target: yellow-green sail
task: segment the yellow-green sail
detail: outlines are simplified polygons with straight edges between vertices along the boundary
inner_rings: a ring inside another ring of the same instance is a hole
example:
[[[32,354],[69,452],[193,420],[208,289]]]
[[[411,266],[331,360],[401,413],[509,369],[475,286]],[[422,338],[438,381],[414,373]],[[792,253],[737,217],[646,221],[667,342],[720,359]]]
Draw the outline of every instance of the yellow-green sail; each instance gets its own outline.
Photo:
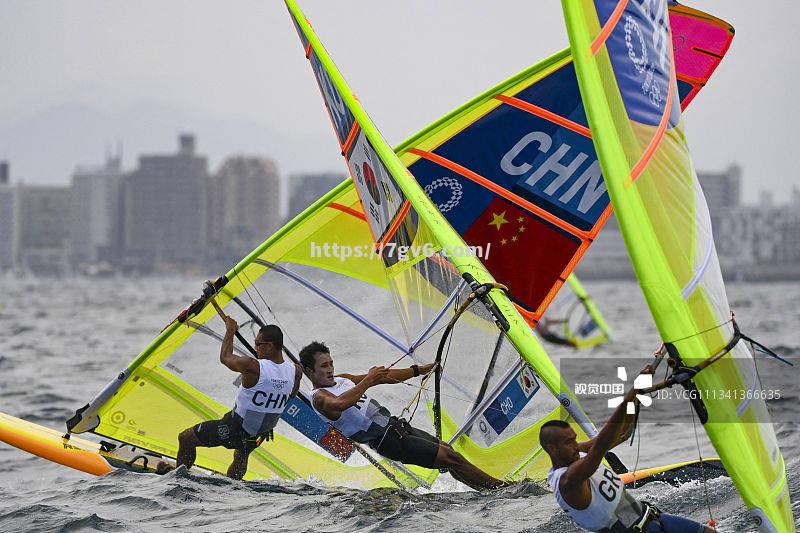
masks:
[[[440,309],[454,289],[452,282],[461,275],[470,274],[478,284],[495,282],[493,278],[477,258],[457,253],[446,255],[443,250],[466,249],[466,243],[447,221],[400,159],[384,140],[345,83],[295,2],[287,1],[304,48],[318,82],[345,158],[348,162],[364,213],[369,223],[374,243],[430,247],[437,253],[425,254],[403,260],[383,257],[391,287],[417,288],[408,292],[410,299],[398,294],[402,301],[400,306],[407,319]],[[522,475],[543,478],[547,469],[542,464],[527,460],[541,450],[525,428],[547,416],[574,416],[589,433],[595,431],[525,320],[504,292],[494,289],[489,295],[508,324],[506,333],[498,333],[493,324],[494,318],[485,311],[477,310],[463,320],[467,325],[460,334],[463,350],[469,350],[472,357],[483,354],[487,360],[493,353],[500,353],[498,368],[504,370],[508,381],[513,382],[515,376],[529,376],[525,368],[532,369],[526,392],[535,395],[534,380],[540,380],[548,390],[514,414],[516,430],[486,446],[490,459],[483,466],[497,476]],[[456,360],[445,370],[453,388],[447,396],[451,406],[467,410],[463,418],[469,420],[476,397],[458,384],[479,384],[483,374]],[[442,127],[444,123],[471,113],[470,121],[496,106],[484,96],[426,130],[414,141],[432,143],[451,137],[455,131]],[[514,446],[517,463],[507,465],[500,461],[496,446]],[[430,269],[434,263],[456,277],[442,288],[440,274],[431,277]],[[499,391],[505,383],[500,372],[490,383]],[[444,324],[453,313],[451,308],[442,318]],[[409,156],[413,161],[420,156]]]
[[[692,42],[678,41],[682,47],[673,53],[673,39],[665,1],[562,0],[579,83],[593,137],[614,209],[640,284],[662,338],[673,356],[679,356],[686,365],[696,365],[724,350],[735,334],[716,254],[707,207],[686,145],[683,116],[677,102],[676,56],[700,52],[708,60],[728,48],[730,28],[721,21],[710,18],[719,28],[711,28]],[[764,531],[795,531],[786,480],[785,467],[764,401],[752,393],[758,383],[753,358],[741,341],[724,357],[698,373],[692,381],[700,393],[708,419],[703,425],[757,525]],[[743,391],[722,398],[710,391]]]
[[[374,238],[352,180],[348,180],[293,220],[232,269],[218,301],[226,305],[235,295],[246,301],[260,285],[269,298],[273,279],[294,276],[302,281],[325,272],[340,274],[338,282],[348,287],[338,295],[348,306],[335,306],[325,318],[332,320],[358,306],[347,300],[351,280],[363,281],[370,292],[377,287],[394,298],[400,315],[391,321],[402,324],[402,341],[385,332],[391,325],[376,318],[383,338],[395,350],[428,362],[432,358],[425,343],[417,344],[416,335],[444,303],[444,294],[464,295],[433,286],[424,273],[459,279],[447,260],[437,262],[417,257],[387,267],[376,255],[351,256],[347,260],[311,253],[314,244],[333,243],[353,249],[373,246]],[[202,376],[191,375],[197,361],[214,361],[219,344],[205,336],[194,335],[199,327],[214,326],[214,313],[206,307],[185,323],[172,322],[128,368],[88,406],[73,430],[82,431],[94,428],[94,432],[174,457],[177,431],[201,420],[217,417],[226,411],[233,391],[230,387],[219,389],[218,385],[230,382],[226,370],[203,367]],[[578,434],[591,433],[595,430],[560,383],[560,377],[537,343],[523,354],[552,396],[540,393],[516,414],[515,425],[489,444],[480,445],[467,434],[453,443],[472,460],[497,476],[526,476],[542,478],[547,468],[534,437],[537,423],[556,415],[559,402],[569,405],[571,413],[582,422]],[[551,75],[572,67],[568,51],[563,51],[501,83],[420,132],[396,149],[404,165],[422,161],[412,150],[432,153],[456,135],[470,134],[470,127],[498,108],[498,98],[524,98],[523,92]],[[472,316],[465,319],[470,331],[458,334],[453,347],[489,354],[500,352],[493,377],[462,364],[469,373],[461,378],[475,386],[469,390],[453,390],[444,405],[460,423],[448,417],[444,429],[445,439],[458,433],[475,409],[480,390],[474,380],[485,378],[484,389],[499,395],[503,386],[525,376],[528,367],[517,367],[521,357],[509,342],[501,343],[489,317]],[[379,471],[368,465],[342,464],[282,436],[255,452],[247,477],[316,478],[328,483],[350,484],[366,488],[392,485]],[[199,452],[198,464],[219,472],[226,470],[231,452],[211,449]],[[431,215],[420,224],[414,242],[432,241],[426,224],[438,216],[428,205]],[[388,466],[408,487],[418,482],[401,470]],[[309,50],[308,26],[296,22],[305,50]],[[291,271],[302,266],[309,273],[304,280]],[[435,473],[415,471],[424,480],[430,483]],[[411,213],[418,218],[415,196],[410,196]],[[227,312],[242,314],[235,305],[228,305]],[[318,65],[324,70],[333,65],[327,59]],[[296,297],[287,306],[302,305]],[[281,324],[288,331],[296,325]],[[450,373],[459,374],[451,364]]]
[[[183,322],[176,319],[113,381],[79,413],[71,428],[73,432],[91,431],[99,435],[174,458],[177,452],[177,433],[203,420],[218,418],[228,411],[235,391],[230,372],[218,364],[219,341],[197,333],[205,326],[211,326],[216,314],[210,303]],[[273,263],[278,268],[289,263],[306,264],[334,272],[340,271],[379,287],[386,286],[387,281],[381,265],[369,260],[343,263],[337,259],[311,257],[310,242],[336,241],[356,245],[371,241],[362,220],[330,205],[355,207],[358,201],[353,190],[342,185],[321,199],[307,211],[315,216],[300,216],[280,230],[225,275],[228,281],[215,299],[243,324],[246,315],[230,304],[232,299],[255,285]],[[251,455],[245,479],[265,479],[272,478],[317,480],[327,484],[371,488],[395,485],[373,466],[345,464],[281,435],[284,428],[280,425],[274,440],[264,444]],[[232,451],[221,448],[198,448],[196,465],[223,474],[231,461]],[[418,482],[403,471],[386,465],[409,488]],[[431,483],[436,473],[421,469],[412,469],[418,477]],[[237,345],[239,353],[246,354],[245,350]]]
[[[360,170],[367,164],[380,179],[380,195],[391,195],[397,212],[383,219],[387,227],[372,224],[352,181],[341,184],[268,239],[224,276],[216,300],[242,324],[249,318],[234,297],[265,314],[274,309],[276,317],[265,316],[265,322],[286,316],[282,309],[308,309],[349,338],[354,327],[366,332],[370,340],[358,339],[358,350],[373,350],[376,355],[370,364],[387,364],[403,355],[422,363],[433,360],[438,329],[453,315],[452,303],[465,298],[471,290],[459,274],[468,271],[479,283],[493,280],[475,257],[444,257],[442,247],[464,244],[382,140],[351,94],[298,9],[289,4],[305,49],[311,46],[317,76],[324,76],[323,94],[335,98],[333,105],[345,114],[350,126],[359,123],[350,143],[361,151]],[[235,391],[230,373],[217,363],[219,341],[205,334],[222,325],[210,305],[200,305],[172,322],[125,370],[82,410],[70,426],[73,432],[89,431],[174,458],[177,452],[177,432],[202,420],[217,418],[227,411]],[[567,417],[559,408],[563,402],[590,434],[594,429],[564,385],[557,371],[528,326],[505,295],[494,290],[492,297],[510,325],[508,334],[500,335],[491,316],[477,308],[469,311],[459,323],[452,342],[453,352],[499,353],[498,369],[528,372],[520,365],[520,353],[544,387],[516,418],[517,431],[553,412]],[[316,479],[326,483],[371,488],[393,484],[373,466],[339,462],[293,434],[262,445],[252,456],[246,478]],[[476,380],[483,378],[461,362],[452,362],[447,371],[454,388],[445,407],[465,412],[475,401]],[[509,431],[519,458],[513,470],[543,478],[544,466],[519,468],[538,448],[537,443]],[[196,465],[224,473],[232,455],[229,450],[199,448]],[[410,473],[384,461],[387,468],[408,487],[435,479],[436,472],[413,468]],[[280,321],[286,335],[300,346],[318,335],[305,319],[300,323]],[[410,251],[404,258],[387,258],[374,253],[376,240],[388,244],[423,247],[421,252]],[[334,243],[341,249],[369,251],[346,258],[316,252],[323,243]],[[371,316],[371,301],[384,299],[394,306],[394,313]],[[297,283],[297,292],[274,296],[287,283]],[[495,468],[499,476],[514,472]],[[426,245],[431,243],[433,254],[428,256]]]
[[[247,290],[262,284],[269,298],[270,278],[293,277],[307,283],[291,269],[306,266],[310,273],[326,272],[340,274],[339,281],[356,280],[393,295],[405,337],[402,341],[382,330],[379,334],[395,349],[419,360],[431,360],[425,343],[415,344],[422,325],[438,324],[430,318],[443,308],[447,295],[461,297],[456,284],[458,271],[447,258],[412,257],[388,266],[376,255],[351,256],[346,260],[312,253],[314,244],[334,242],[352,249],[374,246],[375,237],[352,181],[346,181],[293,220],[231,270],[218,301],[227,305],[233,297],[253,297]],[[206,307],[182,323],[172,322],[114,382],[87,406],[74,431],[88,430],[174,457],[177,431],[201,420],[218,417],[226,411],[233,389],[216,390],[219,383],[227,383],[229,376],[222,368],[212,371],[203,367],[203,376],[190,375],[197,360],[213,360],[218,344],[194,333],[215,321],[213,311]],[[517,415],[514,430],[483,447],[467,436],[453,443],[474,461],[495,475],[543,477],[547,466],[534,438],[537,425],[551,416],[564,416],[557,410],[560,401],[581,423],[578,434],[593,433],[594,429],[561,383],[559,375],[535,340],[520,353],[552,395],[527,404]],[[285,477],[317,478],[327,483],[350,484],[366,488],[391,485],[390,481],[372,466],[344,464],[281,436],[256,451],[246,478]],[[498,96],[513,97],[571,63],[566,50],[518,74],[423,130],[397,148],[403,164],[412,164],[421,159],[410,150],[433,151],[498,107]],[[501,343],[490,317],[473,315],[464,320],[469,326],[453,346],[489,354],[494,349],[503,353],[496,368],[507,371],[506,383],[525,376],[528,367],[516,367],[521,358],[513,343]],[[442,225],[442,216],[428,203],[420,206],[419,187],[406,194],[410,181],[400,179],[397,190],[409,199],[408,219],[417,219],[411,244],[458,244],[461,240],[439,241],[443,230],[434,235],[430,227]],[[198,464],[216,471],[225,471],[231,454],[227,450],[204,449],[198,454]],[[448,411],[465,410],[461,426],[474,410],[477,390],[455,391]],[[322,90],[343,90],[344,97],[334,103],[354,103],[327,56],[318,64],[333,81]],[[388,464],[393,473],[410,487],[420,479],[430,482],[436,473],[414,470],[416,479]],[[305,50],[318,41],[302,16],[295,20]],[[513,321],[517,344],[531,339],[529,330]],[[447,417],[444,438],[458,434],[459,424]],[[430,273],[449,279],[447,291],[431,282]],[[501,392],[502,372],[486,384]],[[480,263],[465,259],[461,269],[470,270]],[[408,223],[394,229],[409,238]],[[354,306],[334,305],[333,311],[351,311]],[[464,365],[470,371],[465,380],[484,377]],[[233,304],[226,309],[235,313],[238,309]],[[444,312],[438,323],[449,318]]]
[[[578,349],[584,349],[603,344],[610,341],[612,337],[611,330],[603,316],[577,276],[573,272],[567,280],[568,290],[563,290],[557,295],[544,318],[540,322],[536,332],[546,341],[556,344],[568,345]]]

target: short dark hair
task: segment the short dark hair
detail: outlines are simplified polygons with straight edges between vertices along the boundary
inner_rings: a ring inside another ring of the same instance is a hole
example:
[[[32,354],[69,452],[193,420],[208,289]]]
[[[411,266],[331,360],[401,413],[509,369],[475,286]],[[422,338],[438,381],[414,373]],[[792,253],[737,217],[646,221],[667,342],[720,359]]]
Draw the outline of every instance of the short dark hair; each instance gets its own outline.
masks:
[[[264,341],[268,341],[273,343],[276,349],[281,350],[283,347],[283,334],[281,329],[277,325],[269,324],[260,328],[257,337]]]
[[[551,433],[547,428],[553,428],[566,429],[571,427],[570,424],[565,421],[558,419],[546,421],[540,428],[539,437],[540,445],[544,447],[549,444],[552,444],[553,437],[547,435]]]
[[[557,419],[553,419],[555,420],[550,420],[544,423],[541,427],[542,430],[548,427],[556,427],[564,429],[571,427],[569,423],[563,420]]]
[[[314,355],[319,352],[324,353],[330,353],[329,349],[323,342],[314,341],[301,349],[299,353],[300,362],[304,368],[314,369],[315,361]]]

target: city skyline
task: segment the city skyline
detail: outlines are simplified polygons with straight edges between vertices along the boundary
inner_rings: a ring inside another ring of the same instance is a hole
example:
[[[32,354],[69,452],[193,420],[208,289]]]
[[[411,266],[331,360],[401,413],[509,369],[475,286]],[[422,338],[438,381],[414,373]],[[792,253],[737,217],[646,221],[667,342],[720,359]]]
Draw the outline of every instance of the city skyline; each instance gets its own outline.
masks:
[[[70,186],[9,184],[7,162],[0,162],[0,270],[61,275],[69,273],[110,276],[114,271],[159,272],[201,268],[228,268],[287,220],[277,206],[288,203],[290,219],[342,181],[342,173],[295,174],[287,191],[273,159],[230,154],[215,172],[209,169],[207,155],[196,151],[196,138],[188,133],[179,134],[177,147],[158,154],[140,154],[135,170],[123,171],[118,157],[109,153],[104,164],[76,169]],[[798,279],[800,254],[800,189],[795,189],[788,204],[745,205],[741,201],[741,168],[733,164],[722,172],[698,173],[713,219],[715,241],[723,272],[729,279],[774,280]],[[613,215],[575,272],[585,279],[624,279],[633,277],[628,253]]]
[[[121,4],[87,1],[72,3],[7,1],[2,8],[0,48],[7,78],[0,106],[0,158],[10,161],[12,180],[33,184],[66,184],[77,165],[98,163],[107,147],[123,142],[125,170],[133,168],[137,154],[160,153],[182,130],[194,132],[213,169],[230,153],[261,154],[277,159],[281,175],[345,170],[318,91],[282,2],[245,2],[223,7],[185,2]],[[502,9],[483,4],[409,2],[402,7],[353,1],[333,4],[315,1],[301,3],[336,62],[390,143],[395,144],[490,86],[567,45],[559,2],[507,2]],[[800,72],[798,65],[769,62],[774,50],[794,45],[788,21],[800,13],[800,6],[787,1],[773,2],[782,9],[754,10],[747,2],[704,1],[696,6],[730,21],[738,30],[730,52],[687,115],[689,142],[698,171],[722,171],[734,162],[743,167],[743,201],[754,204],[761,186],[769,189],[780,203],[799,181],[789,157],[793,135],[790,128],[800,114],[788,91]]]
[[[301,210],[342,181],[342,174],[298,175],[294,182],[301,185],[286,191],[274,160],[267,157],[228,155],[217,170],[208,169],[208,157],[197,151],[194,135],[184,133],[178,136],[177,146],[158,154],[140,154],[134,170],[124,171],[117,156],[108,153],[105,164],[78,168],[73,174],[69,185],[9,183],[7,162],[0,160],[0,270],[60,275],[69,273],[106,275],[114,271],[158,272],[163,270],[227,267],[249,252],[286,222],[281,203],[288,203]]]

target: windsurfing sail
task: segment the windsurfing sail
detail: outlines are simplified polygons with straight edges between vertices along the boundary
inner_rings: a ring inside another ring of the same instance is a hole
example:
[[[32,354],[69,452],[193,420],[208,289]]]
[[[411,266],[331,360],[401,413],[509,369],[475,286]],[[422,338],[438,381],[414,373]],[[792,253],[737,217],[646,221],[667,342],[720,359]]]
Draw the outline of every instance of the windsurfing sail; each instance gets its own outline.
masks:
[[[685,368],[686,386],[697,390],[694,408],[756,524],[764,531],[795,531],[784,464],[764,400],[752,390],[760,385],[753,358],[732,320],[717,257],[708,210],[686,144],[685,129],[678,96],[680,84],[676,66],[681,59],[691,58],[692,72],[700,75],[713,69],[730,44],[733,31],[727,23],[713,17],[703,16],[704,30],[690,34],[698,19],[696,11],[681,6],[681,16],[668,16],[666,0],[562,0],[562,4],[581,91],[593,139],[616,215],[643,293],[669,355]],[[743,395],[712,395],[709,391],[743,391]]]
[[[296,4],[287,2],[303,46],[318,83],[343,154],[349,166],[360,206],[350,210],[365,217],[371,233],[371,245],[386,273],[411,342],[401,350],[410,358],[441,357],[446,343],[447,349],[441,365],[444,382],[440,391],[438,382],[434,402],[437,416],[447,416],[447,423],[436,428],[444,438],[454,439],[478,429],[489,428],[482,441],[487,459],[477,466],[500,478],[512,475],[543,477],[547,467],[535,438],[540,424],[553,417],[572,418],[581,435],[595,431],[569,390],[522,316],[476,256],[466,252],[467,245],[434,205],[425,189],[386,143],[344,81]],[[490,427],[475,422],[495,414],[494,401],[513,388],[517,392],[514,403],[502,405],[504,423]],[[489,365],[489,373],[477,373],[465,360]],[[443,327],[448,332],[435,347],[427,343]],[[419,390],[415,401],[431,391]],[[418,403],[407,408],[412,418]],[[394,253],[403,248],[405,258]],[[458,411],[455,421],[447,415]],[[477,300],[472,297],[485,290]]]
[[[579,349],[590,348],[610,341],[612,337],[610,328],[597,307],[575,274],[573,272],[567,280],[568,290],[563,290],[558,293],[547,312],[538,325],[537,332],[542,339],[553,344],[570,346]]]
[[[590,211],[581,238],[564,230],[569,221],[566,203],[578,214],[596,192],[605,190],[601,175],[597,184],[588,179],[597,168],[595,152],[591,142],[569,50],[564,50],[495,86],[400,144],[394,150],[447,220],[468,244],[492,251],[484,263],[495,278],[511,288],[511,297],[528,323],[534,327],[612,210],[606,194],[601,193]],[[477,387],[468,392],[463,389],[447,393],[470,401],[470,408],[445,402],[444,411],[459,421],[444,417],[444,435],[471,461],[488,471],[499,456],[524,465],[524,458],[533,456],[530,445],[511,449],[514,442],[493,448],[498,432],[514,433],[512,427],[531,420],[515,417],[514,400],[528,400],[513,384],[525,378],[525,371],[511,359],[504,361],[491,358],[478,371]],[[718,61],[701,71],[696,68],[693,55],[684,55],[676,64],[683,80],[679,89],[683,106],[688,104],[710,77]],[[686,29],[686,34],[701,33],[714,21],[701,12],[687,12],[676,5],[676,13],[691,20]],[[601,342],[587,322],[575,326],[574,342]],[[538,171],[542,174],[540,198],[525,188],[525,179]],[[508,160],[526,168],[527,174],[507,174],[500,162]],[[589,311],[600,331],[608,328],[596,308]],[[348,143],[344,128],[336,126],[341,145]],[[351,119],[337,120],[332,112],[333,124],[351,126]],[[551,139],[547,150],[533,138]],[[308,39],[302,35],[303,46],[308,48]],[[591,433],[592,427],[585,423],[584,430]],[[525,139],[530,142],[523,147],[519,144]],[[533,426],[529,436],[539,431]]]
[[[490,253],[482,261],[496,279],[510,288],[513,300],[532,327],[536,325],[612,211],[601,176],[596,178],[597,164],[568,48],[546,59],[491,88],[396,146],[395,151],[439,209],[469,245],[479,246]],[[705,85],[719,61],[698,67],[694,54],[683,54],[676,59],[681,106],[685,108]],[[669,11],[684,20],[685,32],[690,39],[715,23],[703,13],[672,5]],[[587,311],[606,338],[610,331],[598,310],[585,300]],[[598,334],[585,339],[571,327],[578,344],[603,342]],[[580,289],[568,281],[573,292]],[[350,127],[348,118],[342,128]],[[350,178],[344,183],[353,186]]]
[[[278,322],[294,352],[312,339],[327,340],[335,353],[375,353],[366,367],[403,358],[404,363],[433,361],[439,332],[473,290],[458,269],[470,272],[478,284],[491,279],[476,258],[444,256],[442,246],[464,245],[412,177],[394,161],[298,9],[290,3],[292,17],[323,94],[340,142],[355,177],[332,190],[255,249],[215,284],[216,299],[239,323]],[[495,289],[490,295],[510,329],[500,334],[492,314],[476,303],[459,320],[449,341],[450,364],[446,366],[442,391],[442,436],[481,460],[475,463],[496,476],[525,476],[543,478],[549,464],[535,440],[539,425],[551,417],[570,419],[580,437],[595,432],[552,363],[506,296]],[[235,391],[230,375],[217,361],[221,324],[204,295],[164,329],[143,352],[69,422],[71,432],[87,431],[174,458],[177,448],[177,432],[200,421],[219,417],[228,410]],[[370,488],[393,485],[385,474],[336,441],[336,435],[303,415],[252,454],[246,479],[270,477],[316,479],[326,483]],[[501,104],[494,96],[528,87],[569,63],[568,52],[563,52],[515,76],[436,123],[400,147],[431,150]],[[435,472],[381,463],[408,487],[431,482]],[[198,449],[197,466],[224,473],[230,460],[229,450]],[[413,415],[414,407],[405,396],[386,399],[386,405],[398,414]],[[299,402],[284,413],[284,419],[304,412]],[[249,353],[241,341],[234,347],[240,355]],[[418,155],[400,153],[422,163]],[[416,390],[429,397],[428,386]],[[428,255],[425,243],[436,253]]]
[[[396,147],[397,154],[449,222],[468,244],[491,249],[482,261],[495,278],[510,289],[512,299],[530,324],[535,327],[612,212],[586,119],[570,51],[566,49],[525,70],[470,101]],[[720,58],[699,68],[694,54],[678,56],[676,68],[681,80],[679,95],[682,107],[688,105],[712,74]],[[713,21],[703,13],[675,6],[669,11],[685,21],[687,39],[702,34]]]
[[[544,240],[555,246],[548,232],[561,230],[549,224],[551,205],[511,217],[511,212],[493,211],[487,197],[506,202],[516,198],[501,186],[509,186],[509,181],[482,179],[475,170],[497,166],[520,141],[504,130],[511,129],[521,135],[526,127],[561,140],[563,132],[574,133],[553,111],[542,111],[544,105],[573,106],[567,115],[574,118],[582,115],[582,105],[568,52],[563,52],[525,71],[481,95],[395,148],[398,156],[411,172],[394,184],[373,184],[371,175],[384,175],[353,164],[354,144],[360,140],[365,126],[349,107],[356,102],[315,40],[310,26],[295,8],[291,8],[302,44],[315,73],[341,147],[353,173],[355,186],[366,185],[357,212],[373,214],[378,191],[418,191],[413,182],[404,183],[409,175],[438,206],[437,215],[445,217],[469,245],[493,249],[485,265],[511,288],[510,296],[531,324],[536,322],[528,310],[539,308],[542,313],[552,292],[562,285],[558,274],[568,275],[580,255],[562,257],[564,263],[539,279],[540,265],[559,253],[537,246]],[[555,387],[560,377],[542,351],[543,358],[528,353],[507,334],[488,335],[492,318],[484,313],[481,320],[472,315],[472,326],[486,332],[473,344],[475,331],[458,331],[454,338],[462,348],[451,353],[483,354],[482,364],[477,368],[464,365],[446,371],[441,396],[442,436],[481,468],[497,476],[537,476],[545,472],[549,462],[536,443],[539,426],[548,419],[564,415],[544,406],[554,394],[589,436],[595,430],[570,395]],[[532,240],[511,254],[497,254],[524,269],[528,278],[503,279],[502,261],[494,263],[495,247],[523,240],[524,233]],[[516,233],[505,242],[481,241],[482,230],[471,232],[464,222],[464,217],[473,216],[472,226],[487,226],[489,230],[504,228],[505,222],[514,221]],[[399,212],[396,203],[372,237],[380,246],[388,242],[383,227],[401,224],[410,217]],[[563,183],[564,194],[588,184],[578,171]],[[466,207],[477,204],[488,209],[479,223]],[[537,279],[547,280],[535,289],[541,302],[527,299]],[[599,230],[603,215],[609,208],[606,200],[591,231]],[[437,262],[458,265],[457,258],[444,255]],[[547,166],[548,157],[533,160],[530,167]],[[421,245],[428,242],[407,237],[403,242]],[[444,241],[433,242],[437,250],[449,245]],[[450,233],[451,243],[462,242]],[[710,70],[697,79],[707,80]],[[412,203],[411,211],[424,209]],[[529,216],[537,218],[528,228]],[[576,200],[579,212],[584,200]],[[453,301],[463,301],[464,292]],[[587,150],[593,150],[591,143],[585,144]],[[513,286],[523,294],[522,301]],[[531,345],[539,352],[539,343]]]
[[[218,362],[221,322],[209,302],[210,295],[241,325],[275,321],[282,327],[288,347],[295,352],[312,340],[326,340],[342,368],[355,372],[377,364],[431,362],[436,356],[440,333],[460,305],[478,288],[494,281],[476,257],[443,254],[465,245],[385,143],[349,90],[296,4],[288,5],[354,178],[331,191],[254,250],[168,325],[149,346],[67,424],[71,432],[90,432],[170,457],[177,455],[177,433],[203,420],[218,418],[228,410],[236,389],[230,374]],[[446,366],[442,396],[457,425],[471,416],[479,387],[485,383],[485,399],[508,385],[497,382],[517,372],[535,373],[536,387],[527,386],[524,400],[505,410],[512,421],[492,443],[484,443],[481,449],[515,446],[515,454],[489,453],[490,472],[501,477],[513,472],[543,478],[548,467],[534,438],[539,424],[552,416],[570,420],[581,437],[595,431],[560,377],[528,325],[502,291],[494,289],[472,304],[463,314],[448,341],[450,364]],[[283,417],[293,424],[279,427],[274,439],[252,453],[245,479],[274,477],[316,479],[326,483],[369,488],[392,485],[385,473],[331,440],[336,439],[298,404],[289,406]],[[408,488],[432,482],[437,472],[383,461],[379,463]],[[232,452],[220,448],[199,448],[196,465],[213,471],[225,472]],[[398,387],[405,392],[382,402],[398,415],[413,416],[415,392],[431,395],[425,386],[414,388]],[[493,378],[472,371],[473,361],[485,366],[491,357],[497,371]],[[346,367],[353,351],[370,355],[363,369]],[[246,356],[246,325],[233,349]]]

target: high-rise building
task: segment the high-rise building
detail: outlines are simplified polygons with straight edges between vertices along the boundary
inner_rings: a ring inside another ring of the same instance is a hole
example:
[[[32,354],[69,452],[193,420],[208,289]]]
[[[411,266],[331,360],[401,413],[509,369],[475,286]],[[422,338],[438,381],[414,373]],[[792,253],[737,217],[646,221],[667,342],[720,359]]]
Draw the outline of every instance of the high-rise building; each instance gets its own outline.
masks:
[[[795,206],[787,205],[768,207],[760,206],[744,206],[726,211],[718,217],[718,224],[715,228],[715,241],[723,266],[792,264],[797,265],[800,261],[800,213]]]
[[[800,211],[797,204],[785,206],[781,206],[775,215],[780,219],[779,228],[782,244],[778,253],[778,260],[783,263],[796,265],[800,264]]]
[[[63,274],[69,270],[68,257],[68,250],[71,192],[69,187],[39,186],[28,186],[20,185],[18,189],[19,224],[17,250],[19,266],[24,270],[48,274]]]
[[[17,222],[16,218],[18,213],[17,205],[17,196],[15,188],[10,185],[9,178],[9,163],[3,160],[0,164],[0,271],[11,269],[15,266],[16,260],[16,236]]]
[[[741,179],[742,171],[740,165],[734,164],[724,171],[715,173],[711,172],[698,172],[698,179],[703,190],[711,216],[715,217],[724,211],[724,209],[737,207],[741,205]]]
[[[241,258],[277,230],[281,222],[280,208],[282,195],[281,182],[276,163],[272,160],[267,158],[240,156],[232,156],[225,160],[214,177],[209,180],[209,249],[213,250],[215,258],[231,261]]]
[[[164,265],[196,265],[204,259],[206,230],[206,190],[208,178],[207,157],[195,155],[195,140],[193,135],[181,134],[179,138],[179,149],[177,153],[166,155],[140,155],[138,168],[123,178],[123,264],[129,268],[144,269]]]
[[[342,182],[345,178],[343,175],[335,173],[318,173],[314,174],[306,174],[294,175],[289,178],[291,193],[289,207],[289,218],[294,217]]]
[[[121,226],[120,213],[122,173],[121,168],[121,157],[108,157],[103,167],[78,167],[72,176],[71,215],[70,224],[70,255],[73,265],[95,264],[101,261],[116,261],[119,247]]]

